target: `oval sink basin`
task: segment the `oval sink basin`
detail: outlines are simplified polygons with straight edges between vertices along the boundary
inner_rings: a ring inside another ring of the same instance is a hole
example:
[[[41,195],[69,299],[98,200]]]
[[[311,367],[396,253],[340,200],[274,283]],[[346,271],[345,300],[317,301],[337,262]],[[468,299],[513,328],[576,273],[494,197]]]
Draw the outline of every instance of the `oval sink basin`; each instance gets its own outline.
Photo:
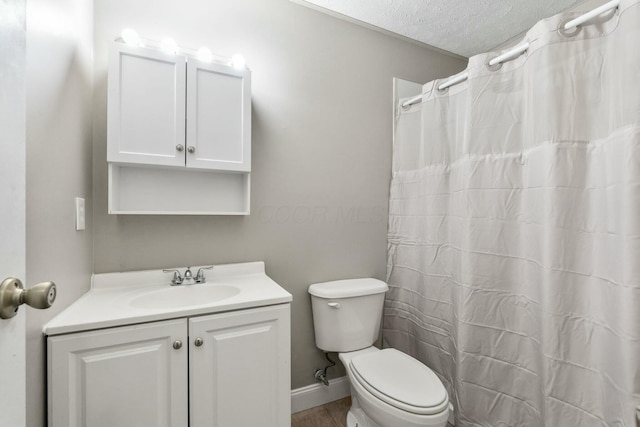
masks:
[[[222,285],[184,285],[182,286],[168,287],[162,290],[146,293],[135,298],[130,301],[131,306],[139,308],[165,309],[178,308],[201,305],[223,300],[236,295],[241,291],[237,287]]]

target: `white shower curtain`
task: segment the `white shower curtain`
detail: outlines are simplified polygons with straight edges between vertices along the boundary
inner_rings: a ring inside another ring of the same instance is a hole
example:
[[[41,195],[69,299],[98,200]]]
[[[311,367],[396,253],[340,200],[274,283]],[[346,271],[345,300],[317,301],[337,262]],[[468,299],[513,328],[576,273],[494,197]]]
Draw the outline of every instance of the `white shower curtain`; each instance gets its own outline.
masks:
[[[422,102],[399,115],[395,135],[388,240],[388,282],[391,288],[385,304],[384,343],[417,357],[441,376],[455,407],[457,426],[514,426],[547,427],[636,426],[636,405],[640,404],[640,5],[638,0],[623,0],[617,10],[583,26],[576,34],[561,34],[559,25],[578,14],[562,14],[537,23],[524,37],[531,45],[525,54],[496,68],[484,65],[497,54],[484,54],[470,58],[468,80],[443,91],[436,89],[442,80],[424,85]]]

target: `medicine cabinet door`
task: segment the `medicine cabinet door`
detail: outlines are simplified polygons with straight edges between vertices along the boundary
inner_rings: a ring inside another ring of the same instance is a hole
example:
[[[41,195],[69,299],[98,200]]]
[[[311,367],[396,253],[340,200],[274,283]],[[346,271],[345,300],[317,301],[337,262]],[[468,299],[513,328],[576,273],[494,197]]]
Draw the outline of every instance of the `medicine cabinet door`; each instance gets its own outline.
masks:
[[[126,45],[114,41],[111,46],[108,79],[108,141],[107,158],[108,162],[174,166],[185,166],[185,119],[186,57],[178,55],[169,55],[153,49]]]
[[[189,58],[187,64],[187,166],[225,171],[249,172],[251,168],[251,92],[250,73],[248,69],[238,70],[230,66],[202,62]]]

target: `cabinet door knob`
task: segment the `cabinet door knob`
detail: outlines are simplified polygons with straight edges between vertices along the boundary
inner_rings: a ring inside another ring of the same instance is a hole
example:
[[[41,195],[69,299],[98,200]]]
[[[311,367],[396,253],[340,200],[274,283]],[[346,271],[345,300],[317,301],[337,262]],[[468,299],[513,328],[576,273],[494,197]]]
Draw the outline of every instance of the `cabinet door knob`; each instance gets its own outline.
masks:
[[[196,147],[194,146],[189,146],[188,149],[187,149],[189,153],[194,153],[196,151]]]
[[[181,348],[182,346],[182,341],[180,340],[176,340],[173,344],[173,348],[177,350]]]
[[[178,144],[177,146],[176,144],[176,149],[179,153],[180,152],[184,151],[184,146],[182,144]]]
[[[202,338],[196,338],[194,342],[195,346],[199,347],[203,345],[204,342]]]

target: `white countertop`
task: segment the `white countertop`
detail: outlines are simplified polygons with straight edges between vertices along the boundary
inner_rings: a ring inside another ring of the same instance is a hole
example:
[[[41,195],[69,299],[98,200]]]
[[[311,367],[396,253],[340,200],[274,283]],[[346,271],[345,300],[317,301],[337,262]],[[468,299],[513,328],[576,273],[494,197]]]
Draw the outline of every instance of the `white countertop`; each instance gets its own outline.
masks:
[[[205,271],[207,283],[201,284],[170,286],[171,275],[158,270],[97,274],[93,276],[91,289],[74,303],[45,325],[42,332],[46,335],[55,335],[160,320],[222,312],[291,302],[293,296],[266,275],[263,262],[246,263],[215,266],[213,270]],[[204,298],[196,304],[185,305],[181,303],[181,297],[197,291],[199,295],[216,286],[220,287],[235,288],[233,294],[222,299],[210,301]],[[172,297],[175,293],[175,306],[155,307],[144,307],[136,306],[135,301],[142,301],[149,296],[158,294],[160,292]],[[194,277],[199,267],[192,267]],[[180,273],[184,272],[187,267],[179,267]]]

